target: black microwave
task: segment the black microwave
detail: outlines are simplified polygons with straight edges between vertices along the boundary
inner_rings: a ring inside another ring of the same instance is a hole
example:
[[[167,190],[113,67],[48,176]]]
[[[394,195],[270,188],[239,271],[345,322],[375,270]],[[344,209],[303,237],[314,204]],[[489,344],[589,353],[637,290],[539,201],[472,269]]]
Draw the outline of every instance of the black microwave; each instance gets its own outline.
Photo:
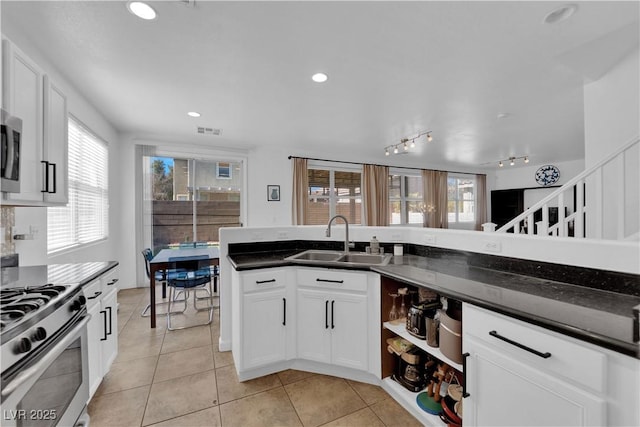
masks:
[[[22,120],[16,117],[12,116],[4,110],[0,110],[1,116],[1,135],[0,160],[1,164],[0,179],[0,190],[3,192],[9,192],[16,193],[20,192],[20,156],[21,142]]]

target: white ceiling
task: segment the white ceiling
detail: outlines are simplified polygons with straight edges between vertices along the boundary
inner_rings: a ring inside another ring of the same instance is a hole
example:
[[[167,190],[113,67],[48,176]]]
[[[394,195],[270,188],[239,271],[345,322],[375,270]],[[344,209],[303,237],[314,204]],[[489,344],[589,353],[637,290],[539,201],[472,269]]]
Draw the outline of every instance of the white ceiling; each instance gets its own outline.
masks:
[[[639,44],[639,2],[579,1],[577,14],[555,25],[542,24],[544,16],[563,2],[435,2],[220,2],[196,0],[194,8],[177,1],[150,2],[159,14],[155,21],[143,21],[131,15],[121,1],[1,1],[3,29],[24,34],[120,132],[140,137],[232,148],[272,147],[287,154],[456,170],[494,166],[497,159],[529,155],[533,164],[584,158],[583,85],[598,78]],[[433,143],[419,143],[415,153],[385,157],[382,148],[427,130],[433,131]],[[197,125],[222,129],[221,136],[197,135]],[[329,74],[328,83],[314,84],[309,77],[319,70]],[[195,110],[203,114],[199,119],[188,118],[185,112]],[[498,113],[509,113],[506,119],[497,118]]]

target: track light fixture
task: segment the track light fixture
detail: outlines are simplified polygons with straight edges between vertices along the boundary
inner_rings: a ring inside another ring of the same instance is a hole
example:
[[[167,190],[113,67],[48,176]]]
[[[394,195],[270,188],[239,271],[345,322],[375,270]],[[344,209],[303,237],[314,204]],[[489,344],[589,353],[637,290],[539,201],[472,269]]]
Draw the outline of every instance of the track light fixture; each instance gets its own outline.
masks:
[[[433,139],[431,130],[418,133],[416,136],[409,138],[402,138],[399,143],[389,145],[384,148],[385,156],[389,156],[392,150],[394,154],[398,154],[400,152],[399,147],[402,147],[402,152],[409,152],[409,150],[416,147],[416,140],[422,136],[426,135],[426,141],[430,143]]]
[[[525,164],[529,163],[529,157],[527,156],[523,156],[515,157],[517,156],[512,156],[507,159],[499,160],[498,165],[498,167],[502,168],[504,166],[504,162],[508,161],[510,166],[514,166],[516,162],[516,160],[522,159]]]

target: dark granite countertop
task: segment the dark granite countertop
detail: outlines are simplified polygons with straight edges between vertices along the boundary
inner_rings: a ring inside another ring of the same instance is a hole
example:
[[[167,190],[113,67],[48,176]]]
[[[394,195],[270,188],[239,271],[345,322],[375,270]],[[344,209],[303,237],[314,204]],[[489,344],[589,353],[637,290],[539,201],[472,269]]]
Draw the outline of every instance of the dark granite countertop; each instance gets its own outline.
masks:
[[[394,256],[388,265],[369,268],[379,274],[408,284],[427,287],[443,295],[482,307],[638,358],[640,354],[638,339],[638,328],[637,309],[640,304],[640,277],[633,275],[621,275],[618,281],[618,273],[597,271],[593,274],[587,269],[583,269],[585,274],[573,274],[582,285],[551,280],[554,275],[554,264],[526,262],[522,270],[544,270],[537,276],[515,273],[510,265],[510,271],[501,271],[493,258],[490,262],[479,262],[475,254],[447,250],[430,253],[409,248],[409,252],[418,252],[398,257]],[[280,247],[265,251],[245,252],[242,247],[234,247],[228,258],[235,270],[242,270],[295,265],[283,259],[309,247]],[[558,277],[567,278],[565,266],[558,265]],[[598,283],[588,283],[585,277],[598,275]],[[607,282],[615,282],[602,289],[597,289],[597,284]]]
[[[94,262],[44,265],[17,267],[6,267],[1,269],[1,275],[2,287],[29,286],[34,286],[51,283],[52,284],[78,284],[83,285],[88,283],[102,274],[118,265],[117,261],[107,261],[103,262]]]

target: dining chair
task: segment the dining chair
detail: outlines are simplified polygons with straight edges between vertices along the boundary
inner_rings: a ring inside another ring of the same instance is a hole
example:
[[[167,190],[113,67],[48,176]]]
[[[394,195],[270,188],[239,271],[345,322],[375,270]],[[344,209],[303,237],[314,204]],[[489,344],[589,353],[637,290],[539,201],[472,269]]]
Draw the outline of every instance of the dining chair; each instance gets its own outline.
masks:
[[[167,330],[173,330],[182,329],[210,324],[213,318],[214,302],[214,297],[212,287],[212,269],[209,265],[207,255],[200,257],[188,257],[188,260],[184,260],[184,257],[170,257],[169,261],[171,268],[179,266],[184,269],[166,282],[169,288],[169,297],[167,315]],[[172,326],[172,317],[178,314],[183,314],[187,311],[188,305],[188,299],[193,294],[193,306],[196,312],[205,311],[209,311],[208,322],[178,327]],[[204,307],[198,307],[198,301],[208,300],[208,303]],[[183,308],[176,310],[174,306],[176,302],[183,302]],[[198,291],[204,291],[207,295],[203,297],[198,297]],[[180,293],[184,293],[183,298],[179,300],[175,297]]]
[[[167,280],[176,277],[177,274],[187,270],[181,269],[170,269],[165,271],[157,271],[155,274],[155,281],[162,283],[162,298],[165,299],[166,295]],[[153,258],[153,253],[150,248],[146,248],[141,251],[145,262],[145,269],[147,278],[150,280],[150,262]],[[147,304],[141,314],[142,317],[149,317],[150,313],[147,312],[151,309],[151,304]],[[167,305],[168,301],[164,301],[155,304],[157,306],[162,306]],[[156,311],[156,316],[161,315],[165,315],[166,313]]]

